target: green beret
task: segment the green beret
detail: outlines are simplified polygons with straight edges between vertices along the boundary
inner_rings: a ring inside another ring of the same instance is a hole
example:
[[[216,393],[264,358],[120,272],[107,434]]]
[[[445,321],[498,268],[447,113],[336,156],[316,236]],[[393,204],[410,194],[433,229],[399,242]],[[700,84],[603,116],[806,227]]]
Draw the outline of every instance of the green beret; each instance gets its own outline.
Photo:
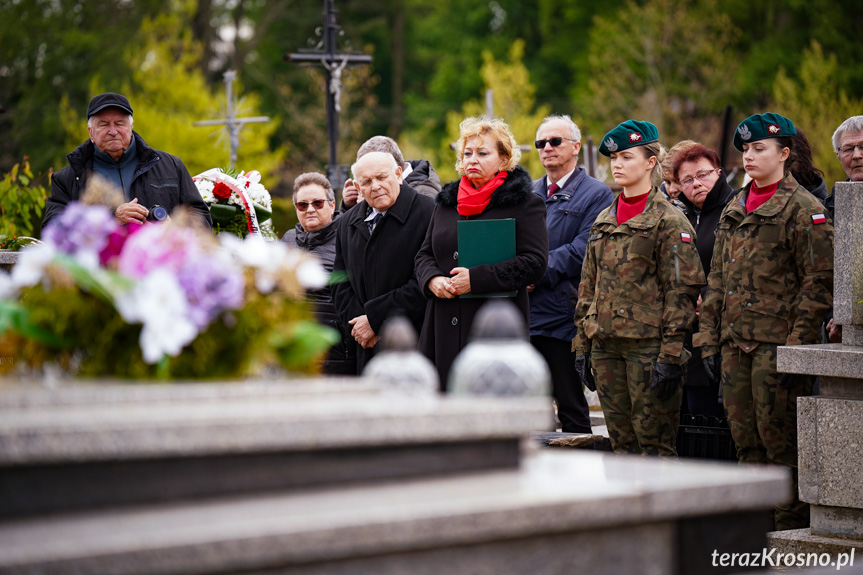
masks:
[[[599,148],[600,153],[609,157],[611,153],[621,151],[632,147],[639,146],[658,141],[658,130],[654,124],[646,121],[627,120],[616,127],[605,135]]]
[[[744,143],[748,143],[768,138],[785,137],[791,136],[796,134],[796,130],[791,120],[775,113],[767,113],[752,115],[739,124],[734,135],[733,144],[736,149],[742,152]]]

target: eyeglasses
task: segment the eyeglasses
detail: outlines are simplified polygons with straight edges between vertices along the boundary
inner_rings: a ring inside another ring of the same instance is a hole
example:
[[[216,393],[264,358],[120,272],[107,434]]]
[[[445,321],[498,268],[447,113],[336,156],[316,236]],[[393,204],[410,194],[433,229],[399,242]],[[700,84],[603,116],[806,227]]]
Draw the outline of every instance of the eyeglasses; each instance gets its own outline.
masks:
[[[703,171],[697,173],[693,176],[681,181],[680,183],[683,187],[688,188],[694,184],[695,180],[699,180],[703,183],[705,179],[715,172],[719,172],[720,168],[714,168],[714,169]]]
[[[573,142],[578,142],[578,140],[568,138],[558,137],[553,137],[553,138],[537,140],[534,142],[535,148],[539,150],[543,149],[547,143],[553,147],[557,147],[561,145],[564,139],[565,140]]]
[[[840,154],[844,156],[853,155],[854,151],[858,149],[863,153],[863,143],[854,145],[853,144],[842,147],[839,151]]]
[[[307,211],[307,210],[310,205],[314,207],[315,210],[320,210],[324,207],[326,200],[318,199],[311,202],[298,202],[294,205],[298,211],[303,212]]]

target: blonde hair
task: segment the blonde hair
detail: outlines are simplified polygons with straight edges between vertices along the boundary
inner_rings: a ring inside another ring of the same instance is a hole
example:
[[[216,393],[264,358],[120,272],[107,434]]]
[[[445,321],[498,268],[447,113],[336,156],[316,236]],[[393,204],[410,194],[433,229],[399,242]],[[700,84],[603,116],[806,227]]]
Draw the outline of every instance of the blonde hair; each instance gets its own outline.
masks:
[[[460,136],[456,144],[457,156],[455,167],[459,175],[464,175],[463,159],[466,142],[472,138],[490,135],[496,144],[498,153],[507,160],[504,164],[503,170],[512,171],[518,164],[521,157],[521,152],[509,127],[503,120],[486,116],[472,116],[462,121],[460,125]]]
[[[651,173],[651,184],[654,186],[659,186],[663,181],[663,172],[662,163],[666,156],[666,150],[658,141],[639,146],[647,159],[654,157],[656,158],[656,163]]]

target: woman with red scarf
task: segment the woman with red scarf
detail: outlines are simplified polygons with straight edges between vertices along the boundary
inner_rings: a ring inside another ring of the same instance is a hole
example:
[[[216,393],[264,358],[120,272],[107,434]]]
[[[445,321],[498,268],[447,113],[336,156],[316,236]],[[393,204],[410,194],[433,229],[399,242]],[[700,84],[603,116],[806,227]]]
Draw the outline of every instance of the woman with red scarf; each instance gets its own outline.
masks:
[[[436,199],[437,204],[423,245],[416,257],[416,268],[419,282],[429,299],[418,347],[435,363],[440,376],[441,388],[445,390],[450,368],[456,356],[467,343],[475,315],[488,298],[482,297],[463,298],[465,294],[481,295],[517,291],[513,300],[528,322],[529,302],[526,287],[540,280],[547,269],[548,239],[544,201],[532,191],[532,179],[518,164],[521,154],[514,137],[503,121],[482,116],[466,118],[460,125],[456,166],[461,178],[444,186]],[[516,257],[492,265],[481,265],[469,268],[459,266],[457,221],[515,219]]]

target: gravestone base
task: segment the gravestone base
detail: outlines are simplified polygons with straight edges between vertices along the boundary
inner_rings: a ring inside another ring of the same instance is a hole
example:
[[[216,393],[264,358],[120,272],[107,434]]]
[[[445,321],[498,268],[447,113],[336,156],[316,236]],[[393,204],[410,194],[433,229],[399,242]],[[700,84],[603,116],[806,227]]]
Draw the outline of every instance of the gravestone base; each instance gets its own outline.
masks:
[[[798,478],[800,499],[810,504],[810,528],[770,533],[768,539],[770,546],[783,553],[829,553],[834,562],[840,554],[856,549],[857,560],[863,563],[863,448],[863,378],[863,346],[842,344],[822,344],[778,348],[777,367],[780,372],[820,376],[820,395],[800,398],[798,402]],[[846,330],[843,325],[843,337],[856,334],[856,330]]]

